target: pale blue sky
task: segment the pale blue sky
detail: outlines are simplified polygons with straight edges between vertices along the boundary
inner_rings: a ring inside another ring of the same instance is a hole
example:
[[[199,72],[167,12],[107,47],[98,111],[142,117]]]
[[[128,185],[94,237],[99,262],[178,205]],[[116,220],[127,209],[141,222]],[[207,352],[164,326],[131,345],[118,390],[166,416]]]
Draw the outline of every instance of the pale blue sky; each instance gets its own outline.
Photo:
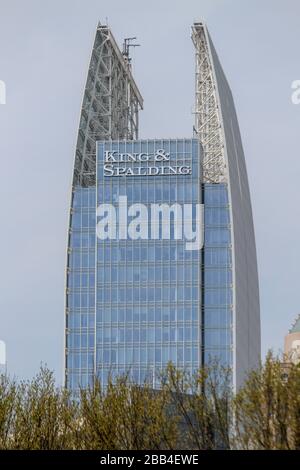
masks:
[[[270,347],[277,351],[283,346],[283,337],[300,308],[300,222],[298,205],[300,189],[299,181],[300,171],[299,144],[300,106],[291,103],[291,82],[300,78],[299,55],[300,31],[299,23],[300,7],[298,0],[206,0],[165,0],[139,1],[53,0],[49,2],[34,0],[0,0],[0,79],[7,83],[7,105],[0,105],[1,211],[0,252],[0,339],[7,341],[8,371],[21,377],[31,377],[37,370],[41,360],[55,371],[58,381],[63,377],[64,277],[68,210],[74,151],[80,107],[90,53],[98,20],[109,23],[119,44],[126,36],[137,36],[141,46],[133,51],[134,74],[145,101],[145,108],[140,117],[140,135],[145,138],[191,136],[193,123],[194,75],[194,60],[190,29],[194,20],[205,19],[234,95],[245,151],[252,198],[259,265],[263,353]]]

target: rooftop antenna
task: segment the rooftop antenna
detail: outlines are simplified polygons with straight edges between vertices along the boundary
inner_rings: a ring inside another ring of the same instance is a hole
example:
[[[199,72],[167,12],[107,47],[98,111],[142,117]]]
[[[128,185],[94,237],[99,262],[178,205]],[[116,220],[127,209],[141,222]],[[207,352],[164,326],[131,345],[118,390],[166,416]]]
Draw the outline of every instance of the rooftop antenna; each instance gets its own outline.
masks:
[[[131,42],[137,39],[136,37],[129,37],[124,39],[123,48],[123,49],[122,53],[125,60],[129,65],[131,61],[131,58],[129,57],[130,47],[138,47],[141,45],[139,44],[133,43]]]

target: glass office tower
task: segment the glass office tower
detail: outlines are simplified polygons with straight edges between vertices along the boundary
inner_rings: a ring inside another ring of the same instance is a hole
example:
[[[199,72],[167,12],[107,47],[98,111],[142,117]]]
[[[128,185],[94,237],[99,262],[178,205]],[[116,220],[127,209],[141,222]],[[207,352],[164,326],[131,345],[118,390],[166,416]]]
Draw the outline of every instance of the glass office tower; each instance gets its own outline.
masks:
[[[105,385],[109,374],[130,373],[136,382],[141,383],[147,379],[157,386],[157,375],[169,361],[192,372],[202,365],[216,359],[232,367],[233,387],[237,388],[242,382],[245,371],[256,366],[260,357],[260,331],[258,281],[253,223],[245,162],[232,95],[206,28],[202,23],[195,23],[191,31],[196,53],[196,89],[194,139],[138,140],[138,110],[144,104],[132,76],[128,56],[121,53],[107,27],[98,26],[83,102],[74,168],[69,229],[67,265],[65,375],[66,386],[74,392],[92,382],[96,374]],[[173,214],[170,219],[170,238],[164,237],[162,227],[152,238],[151,225],[147,218],[148,236],[130,237],[128,229],[124,237],[124,217],[115,232],[109,228],[110,236],[104,237],[98,225],[110,212],[110,206],[116,210],[112,219],[118,224],[125,199],[128,208],[141,203],[148,209],[154,204],[192,206],[190,219],[195,226],[195,205],[204,204],[204,243],[201,249],[187,249],[187,240],[175,238]]]

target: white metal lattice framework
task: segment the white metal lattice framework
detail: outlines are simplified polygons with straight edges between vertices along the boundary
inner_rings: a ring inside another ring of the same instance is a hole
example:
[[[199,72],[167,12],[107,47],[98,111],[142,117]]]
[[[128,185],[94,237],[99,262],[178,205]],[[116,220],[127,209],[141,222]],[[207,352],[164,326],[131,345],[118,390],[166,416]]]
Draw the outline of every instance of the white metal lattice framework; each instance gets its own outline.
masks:
[[[95,40],[90,62],[81,113],[76,151],[73,185],[89,186],[95,184],[96,154],[96,140],[107,140],[138,139],[138,110],[143,107],[143,100],[132,76],[129,62],[122,54],[109,28],[98,24]]]
[[[227,181],[227,176],[221,123],[220,110],[218,103],[217,92],[212,64],[208,34],[204,23],[194,23],[192,30],[192,38],[195,48],[195,59],[196,63],[195,78],[195,130],[203,148],[203,181],[206,183],[218,183]]]

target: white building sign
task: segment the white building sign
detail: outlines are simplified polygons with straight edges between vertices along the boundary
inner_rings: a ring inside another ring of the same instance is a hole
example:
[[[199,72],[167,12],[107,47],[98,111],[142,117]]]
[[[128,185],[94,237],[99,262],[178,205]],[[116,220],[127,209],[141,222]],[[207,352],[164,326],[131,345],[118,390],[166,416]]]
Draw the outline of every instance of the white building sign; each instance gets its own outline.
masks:
[[[116,151],[105,151],[104,156],[104,177],[138,176],[156,176],[185,175],[191,175],[192,171],[191,166],[187,165],[175,165],[170,164],[170,154],[166,152],[162,149],[158,149],[154,154],[146,153],[120,153]]]

